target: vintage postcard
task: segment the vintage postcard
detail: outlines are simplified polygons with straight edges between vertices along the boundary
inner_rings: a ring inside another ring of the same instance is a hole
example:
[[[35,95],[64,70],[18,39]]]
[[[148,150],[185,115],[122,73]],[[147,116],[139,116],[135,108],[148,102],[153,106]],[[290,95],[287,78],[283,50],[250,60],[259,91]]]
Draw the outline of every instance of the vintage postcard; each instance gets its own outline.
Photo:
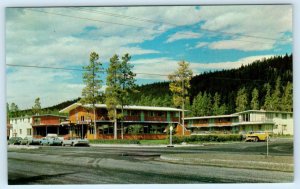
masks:
[[[257,5],[125,6],[5,7],[5,32],[7,139],[8,185],[47,185],[106,184],[167,184],[236,183],[292,183],[294,179],[294,169],[293,138],[294,134],[293,103],[293,9],[291,4]]]

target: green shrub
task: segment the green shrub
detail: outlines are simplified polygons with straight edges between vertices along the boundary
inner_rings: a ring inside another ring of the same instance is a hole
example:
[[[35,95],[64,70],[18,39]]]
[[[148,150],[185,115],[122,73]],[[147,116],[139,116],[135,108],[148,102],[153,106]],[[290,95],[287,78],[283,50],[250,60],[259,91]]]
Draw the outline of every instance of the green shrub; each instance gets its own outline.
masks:
[[[234,134],[230,134],[232,135],[200,135],[182,136],[173,136],[172,139],[172,143],[177,144],[179,144],[183,142],[189,143],[202,142],[217,142],[234,141],[242,141],[242,135]],[[170,138],[166,139],[169,140],[169,139]]]
[[[140,141],[138,140],[123,140],[119,139],[115,140],[107,139],[98,139],[96,140],[90,140],[89,142],[92,144],[140,144]]]

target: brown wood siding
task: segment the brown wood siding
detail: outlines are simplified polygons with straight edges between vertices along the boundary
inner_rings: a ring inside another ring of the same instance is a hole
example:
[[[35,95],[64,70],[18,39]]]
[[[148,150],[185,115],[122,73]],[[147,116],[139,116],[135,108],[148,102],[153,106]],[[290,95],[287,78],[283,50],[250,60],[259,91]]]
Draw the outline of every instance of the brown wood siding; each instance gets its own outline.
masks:
[[[135,135],[131,134],[124,134],[123,137],[123,139],[128,140],[133,140],[131,139],[140,140],[154,140],[161,139],[159,140],[166,139],[166,135],[164,134],[139,134]],[[98,134],[97,137],[97,139],[114,139],[114,135],[112,134]],[[92,140],[94,139],[94,135],[92,134],[90,134],[86,137],[90,140]],[[121,139],[121,135],[118,135],[118,139]]]

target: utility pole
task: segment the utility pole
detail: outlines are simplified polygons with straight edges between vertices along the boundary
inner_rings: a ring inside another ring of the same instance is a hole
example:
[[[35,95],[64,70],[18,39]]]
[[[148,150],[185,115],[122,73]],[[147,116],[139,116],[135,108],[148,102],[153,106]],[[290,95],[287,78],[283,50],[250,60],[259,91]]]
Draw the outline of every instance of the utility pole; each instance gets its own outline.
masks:
[[[185,131],[183,130],[185,130],[184,121],[184,115],[185,101],[184,86],[184,76],[182,79],[182,93],[183,91],[182,97],[183,95],[182,104],[182,135],[184,136],[185,135]]]

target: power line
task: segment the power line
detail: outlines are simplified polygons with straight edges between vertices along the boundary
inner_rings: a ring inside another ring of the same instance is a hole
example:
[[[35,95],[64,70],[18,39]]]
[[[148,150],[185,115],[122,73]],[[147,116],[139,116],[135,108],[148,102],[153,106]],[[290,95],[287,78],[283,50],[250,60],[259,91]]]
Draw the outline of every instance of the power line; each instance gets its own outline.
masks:
[[[75,7],[77,8],[72,8],[70,9],[75,9],[86,12],[93,12],[99,14],[105,15],[122,18],[123,19],[127,19],[139,21],[144,22],[159,24],[167,25],[171,26],[180,27],[180,25],[166,22],[161,22],[149,19],[136,17],[124,15],[122,14],[118,14],[102,11],[85,8],[79,7]],[[217,33],[219,33],[234,36],[243,36],[251,38],[258,38],[262,39],[271,40],[288,41],[285,39],[277,39],[263,36],[259,36],[253,35],[243,34],[228,32],[219,31],[207,29],[202,28],[200,29],[208,32]]]
[[[93,19],[84,17],[73,16],[59,13],[47,12],[48,11],[36,10],[28,9],[29,11],[45,13],[46,14],[51,14],[53,15],[66,17],[79,19],[83,20],[87,20],[97,22],[109,24],[120,25],[129,27],[133,27],[142,29],[146,29],[150,30],[150,28],[141,26],[126,24],[114,22],[105,21],[97,19]],[[246,40],[234,39],[229,39],[227,40],[238,41],[253,43],[269,44],[273,44],[272,45],[274,44],[269,42],[255,41]],[[198,34],[186,33],[181,33],[181,35],[191,36],[198,37],[200,36]],[[165,30],[156,28],[158,29],[151,29],[154,30],[165,32]],[[208,30],[206,30],[212,32],[216,32],[218,31]],[[227,33],[225,32],[218,32],[219,33]],[[243,35],[241,34],[235,34],[238,35]],[[254,37],[253,35],[252,37]],[[228,34],[229,36],[229,33]]]
[[[43,66],[27,65],[10,64],[9,64],[6,64],[7,66],[20,67],[36,68],[42,68],[51,69],[64,70],[79,71],[85,71],[82,69],[71,68],[57,67]]]
[[[29,65],[24,65],[10,64],[6,64],[7,66],[18,67],[36,68],[47,69],[56,69],[61,70],[78,71],[85,71],[85,69],[68,68],[60,67],[41,66]],[[240,80],[251,81],[249,80],[254,81],[265,82],[265,80],[251,79],[241,79],[237,78],[219,77],[209,77],[211,78],[225,80],[233,80],[242,81]],[[134,74],[140,75],[144,75],[161,76],[169,76],[169,74],[160,74],[156,73],[138,72],[134,72]],[[202,73],[194,73],[196,77],[196,75],[200,75]],[[103,70],[98,71],[104,73],[107,71]]]

